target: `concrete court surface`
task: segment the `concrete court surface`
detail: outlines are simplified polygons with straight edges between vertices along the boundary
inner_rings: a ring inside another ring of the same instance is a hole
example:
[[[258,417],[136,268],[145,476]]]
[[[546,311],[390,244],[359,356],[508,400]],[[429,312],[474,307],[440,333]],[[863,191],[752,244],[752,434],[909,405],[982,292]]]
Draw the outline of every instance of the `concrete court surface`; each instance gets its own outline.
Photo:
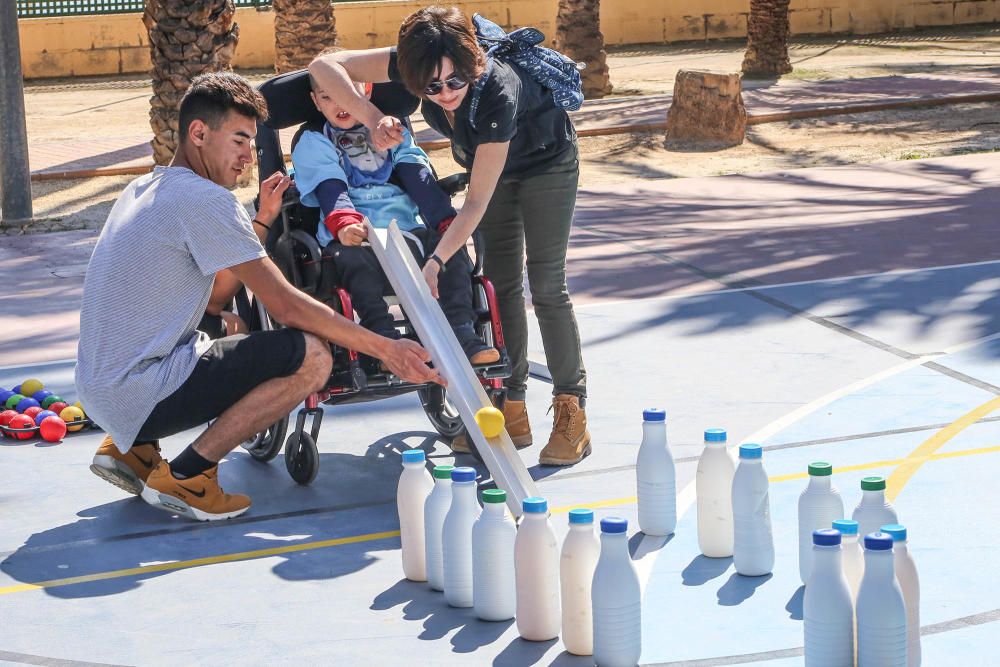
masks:
[[[668,430],[678,468],[680,523],[672,539],[645,538],[630,524],[632,554],[644,584],[643,664],[801,664],[801,587],[797,577],[795,503],[809,460],[830,460],[849,514],[859,498],[858,478],[884,473],[922,576],[925,665],[989,665],[1000,608],[1000,582],[986,575],[996,553],[994,482],[1000,445],[1000,324],[997,320],[996,189],[1000,181],[1000,156],[980,156],[758,175],[644,182],[628,190],[589,190],[581,195],[569,266],[588,369],[594,454],[575,468],[559,470],[534,466],[540,443],[522,453],[552,508],[555,528],[564,533],[566,507],[583,504],[634,520],[634,467],[643,406],[667,408]],[[307,489],[291,483],[280,460],[262,466],[237,449],[222,468],[223,486],[251,493],[255,505],[244,518],[221,524],[194,524],[154,511],[85,470],[101,433],[79,433],[59,445],[2,441],[0,463],[0,661],[33,664],[498,664],[590,664],[563,651],[560,642],[532,643],[519,640],[513,623],[478,623],[469,610],[451,609],[424,585],[401,580],[394,493],[402,448],[424,447],[434,463],[451,462],[449,450],[433,433],[413,396],[328,410],[320,440],[322,469]],[[750,579],[733,574],[731,562],[697,557],[691,484],[703,427],[726,426],[732,440],[764,443],[778,556],[773,576]],[[33,247],[38,254],[4,260],[4,274],[31,277],[30,287],[54,300],[39,305],[45,365],[22,365],[16,357],[31,348],[24,330],[0,332],[0,387],[34,376],[71,395],[73,363],[52,355],[74,335],[43,323],[49,318],[73,319],[87,240],[75,233],[5,240],[6,254]],[[548,384],[537,378],[531,385],[529,408],[538,441],[547,433]],[[29,322],[30,299],[8,292],[1,303],[18,305]],[[188,432],[163,443],[168,458],[194,437]],[[545,359],[536,339],[531,358]]]

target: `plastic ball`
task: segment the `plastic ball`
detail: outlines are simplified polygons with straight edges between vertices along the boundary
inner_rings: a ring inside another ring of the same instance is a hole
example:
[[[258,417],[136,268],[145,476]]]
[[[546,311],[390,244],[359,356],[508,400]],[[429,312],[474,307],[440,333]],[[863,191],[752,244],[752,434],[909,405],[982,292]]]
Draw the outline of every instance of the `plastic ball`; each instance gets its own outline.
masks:
[[[4,406],[8,409],[12,409],[16,410],[18,403],[26,397],[19,393],[15,393],[7,399]]]
[[[59,415],[66,424],[69,431],[74,432],[81,430],[85,425],[84,423],[80,423],[85,417],[83,411],[75,406],[68,406],[62,410]]]
[[[57,442],[63,439],[67,432],[67,425],[59,416],[51,415],[42,420],[39,426],[41,438],[49,442]]]
[[[19,414],[12,418],[8,426],[14,429],[23,429],[35,427],[35,425],[32,419],[26,415],[22,414]],[[16,433],[8,432],[10,436],[16,439],[25,440],[32,438],[34,436],[34,432],[27,432]]]
[[[4,389],[0,391],[0,405],[5,405],[7,400],[11,398],[16,393],[11,390]]]
[[[21,392],[21,385],[19,384],[12,388],[12,391],[16,394],[20,394]]]
[[[59,396],[55,394],[51,394],[44,398],[41,402],[41,404],[44,409],[50,409],[50,406],[54,403],[61,402],[65,401]]]
[[[476,422],[479,426],[483,433],[488,438],[494,438],[500,435],[503,430],[505,423],[503,413],[495,407],[486,407],[478,410],[474,416]]]
[[[41,407],[38,401],[30,397],[24,397],[18,403],[16,407],[17,411],[23,414],[28,409],[32,407]]]
[[[21,413],[30,417],[34,422],[36,416],[44,410],[39,406],[30,406]]]
[[[41,404],[45,399],[54,393],[50,391],[45,389],[32,393],[32,398],[36,399]]]
[[[17,412],[13,410],[6,410],[1,412],[0,413],[0,433],[3,433],[2,428],[3,427],[7,426],[13,417],[17,416]]]
[[[87,413],[86,412],[82,405],[83,404],[79,401],[76,402],[72,404],[72,405],[80,409],[85,414]]]
[[[20,386],[21,388],[20,393],[26,396],[31,396],[37,392],[44,389],[44,384],[38,380],[33,378],[24,381]]]
[[[45,419],[49,417],[58,417],[58,414],[56,412],[49,410],[42,410],[36,414],[34,418],[35,424],[40,426]]]
[[[46,407],[43,402],[43,408],[51,410],[57,414],[61,414],[62,410],[69,406],[67,403],[60,401],[55,402],[51,403]]]

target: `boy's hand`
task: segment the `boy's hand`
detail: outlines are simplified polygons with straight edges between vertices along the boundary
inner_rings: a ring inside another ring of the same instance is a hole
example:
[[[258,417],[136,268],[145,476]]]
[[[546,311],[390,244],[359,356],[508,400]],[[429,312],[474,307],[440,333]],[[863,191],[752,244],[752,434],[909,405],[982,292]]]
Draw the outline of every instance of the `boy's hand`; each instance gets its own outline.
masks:
[[[269,226],[277,217],[281,209],[282,197],[292,181],[290,177],[279,172],[275,172],[261,183],[259,197],[259,202],[257,218]]]
[[[367,229],[362,223],[355,223],[346,226],[340,229],[337,234],[338,239],[340,243],[346,246],[360,246],[367,238]]]
[[[427,283],[431,293],[435,299],[439,299],[438,280],[438,275],[440,271],[440,268],[436,261],[426,261],[422,271],[424,278]]]
[[[387,150],[400,144],[403,140],[403,136],[404,126],[400,120],[392,116],[383,116],[378,121],[374,128],[370,128],[373,141],[377,150]]]

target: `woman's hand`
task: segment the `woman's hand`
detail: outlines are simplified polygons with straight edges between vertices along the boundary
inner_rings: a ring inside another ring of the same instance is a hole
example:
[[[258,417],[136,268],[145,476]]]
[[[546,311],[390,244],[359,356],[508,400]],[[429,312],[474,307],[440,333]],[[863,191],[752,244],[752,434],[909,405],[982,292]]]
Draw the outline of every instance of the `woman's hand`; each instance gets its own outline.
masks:
[[[354,223],[343,227],[337,233],[337,237],[341,244],[348,246],[360,246],[367,238],[367,229],[362,223]]]
[[[372,139],[377,150],[387,150],[402,143],[405,126],[398,118],[391,116],[382,116],[377,122],[375,126],[370,128]]]
[[[423,275],[432,295],[435,299],[439,299],[438,280],[438,275],[440,272],[440,267],[436,261],[432,260],[428,260],[423,267]]]

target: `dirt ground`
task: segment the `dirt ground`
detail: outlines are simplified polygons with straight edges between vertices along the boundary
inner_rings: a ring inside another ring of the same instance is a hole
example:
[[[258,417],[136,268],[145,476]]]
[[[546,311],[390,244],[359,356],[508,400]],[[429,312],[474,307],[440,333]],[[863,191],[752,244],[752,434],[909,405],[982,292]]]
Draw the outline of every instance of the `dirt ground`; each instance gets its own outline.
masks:
[[[634,178],[653,179],[731,174],[933,157],[1000,149],[1000,103],[984,103],[877,112],[751,126],[746,143],[738,147],[710,152],[678,152],[666,150],[662,133],[638,133],[581,139],[582,169],[581,187]],[[866,38],[801,40],[789,46],[794,78],[820,80],[971,69],[1000,66],[1000,28],[980,28],[912,33]],[[132,135],[148,129],[148,81],[144,77],[40,82],[26,86],[29,141],[64,141],[85,132],[92,137]],[[745,46],[739,42],[619,48],[608,53],[615,95],[668,93],[679,67],[738,70]],[[100,227],[119,191],[133,176],[32,183],[36,218],[59,218],[80,226]],[[457,171],[448,149],[431,151],[431,157],[441,175]],[[250,186],[236,191],[241,200],[248,204],[255,192]],[[263,80],[267,73],[249,72],[253,79]]]

